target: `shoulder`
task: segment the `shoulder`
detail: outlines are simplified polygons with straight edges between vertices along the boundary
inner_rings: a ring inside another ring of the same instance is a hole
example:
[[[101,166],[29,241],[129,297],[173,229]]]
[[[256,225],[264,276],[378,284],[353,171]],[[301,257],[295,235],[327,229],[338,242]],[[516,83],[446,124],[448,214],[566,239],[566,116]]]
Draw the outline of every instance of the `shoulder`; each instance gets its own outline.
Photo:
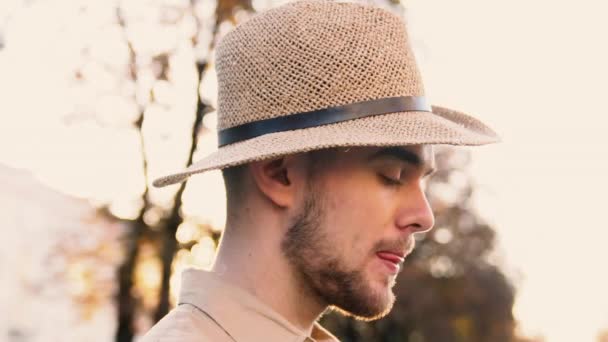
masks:
[[[171,311],[157,323],[141,338],[136,342],[208,342],[225,341],[225,337],[220,333],[223,333],[210,319],[201,313],[194,307],[190,305],[179,305]]]

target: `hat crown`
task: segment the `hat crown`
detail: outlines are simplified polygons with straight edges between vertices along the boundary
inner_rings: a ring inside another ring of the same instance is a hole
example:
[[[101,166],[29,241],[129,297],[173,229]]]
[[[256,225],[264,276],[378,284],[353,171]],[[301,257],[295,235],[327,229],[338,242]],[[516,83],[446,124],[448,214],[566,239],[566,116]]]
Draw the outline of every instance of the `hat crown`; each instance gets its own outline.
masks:
[[[218,129],[224,129],[255,121],[363,101],[396,96],[424,96],[422,80],[409,44],[405,25],[399,16],[380,8],[358,3],[338,2],[323,0],[304,0],[286,4],[259,14],[238,26],[220,41],[216,51],[218,83]]]

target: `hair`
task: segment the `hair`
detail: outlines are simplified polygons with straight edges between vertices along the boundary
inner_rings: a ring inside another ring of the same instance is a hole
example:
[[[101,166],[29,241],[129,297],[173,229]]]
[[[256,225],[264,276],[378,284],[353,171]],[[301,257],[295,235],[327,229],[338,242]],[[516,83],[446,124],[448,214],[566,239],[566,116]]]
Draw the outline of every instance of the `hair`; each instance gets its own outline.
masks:
[[[247,190],[246,180],[247,164],[244,164],[222,169],[222,175],[224,182],[225,186],[226,196],[227,202],[229,209],[234,206],[239,206],[240,202],[237,200],[242,200]]]

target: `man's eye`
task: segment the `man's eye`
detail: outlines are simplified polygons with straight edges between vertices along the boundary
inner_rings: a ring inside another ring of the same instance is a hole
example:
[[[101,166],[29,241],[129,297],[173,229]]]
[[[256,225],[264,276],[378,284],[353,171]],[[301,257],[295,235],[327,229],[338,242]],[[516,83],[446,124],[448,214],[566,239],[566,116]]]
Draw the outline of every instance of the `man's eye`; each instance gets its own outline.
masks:
[[[402,185],[400,172],[392,172],[390,173],[380,173],[379,175],[381,179],[385,184],[390,185]]]

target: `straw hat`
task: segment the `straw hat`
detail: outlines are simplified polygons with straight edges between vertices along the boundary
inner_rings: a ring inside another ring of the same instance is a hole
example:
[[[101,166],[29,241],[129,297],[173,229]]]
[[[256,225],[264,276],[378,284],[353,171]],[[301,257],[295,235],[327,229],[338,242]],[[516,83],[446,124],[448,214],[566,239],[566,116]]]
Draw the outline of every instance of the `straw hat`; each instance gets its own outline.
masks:
[[[286,4],[259,14],[239,25],[219,42],[216,52],[218,83],[218,121],[219,149],[181,172],[157,179],[153,184],[159,187],[184,181],[191,175],[214,169],[220,169],[278,156],[338,146],[396,146],[420,144],[482,145],[499,141],[496,133],[477,119],[450,109],[428,105],[419,71],[408,38],[404,23],[399,16],[381,8],[359,3],[322,0],[303,0]]]

